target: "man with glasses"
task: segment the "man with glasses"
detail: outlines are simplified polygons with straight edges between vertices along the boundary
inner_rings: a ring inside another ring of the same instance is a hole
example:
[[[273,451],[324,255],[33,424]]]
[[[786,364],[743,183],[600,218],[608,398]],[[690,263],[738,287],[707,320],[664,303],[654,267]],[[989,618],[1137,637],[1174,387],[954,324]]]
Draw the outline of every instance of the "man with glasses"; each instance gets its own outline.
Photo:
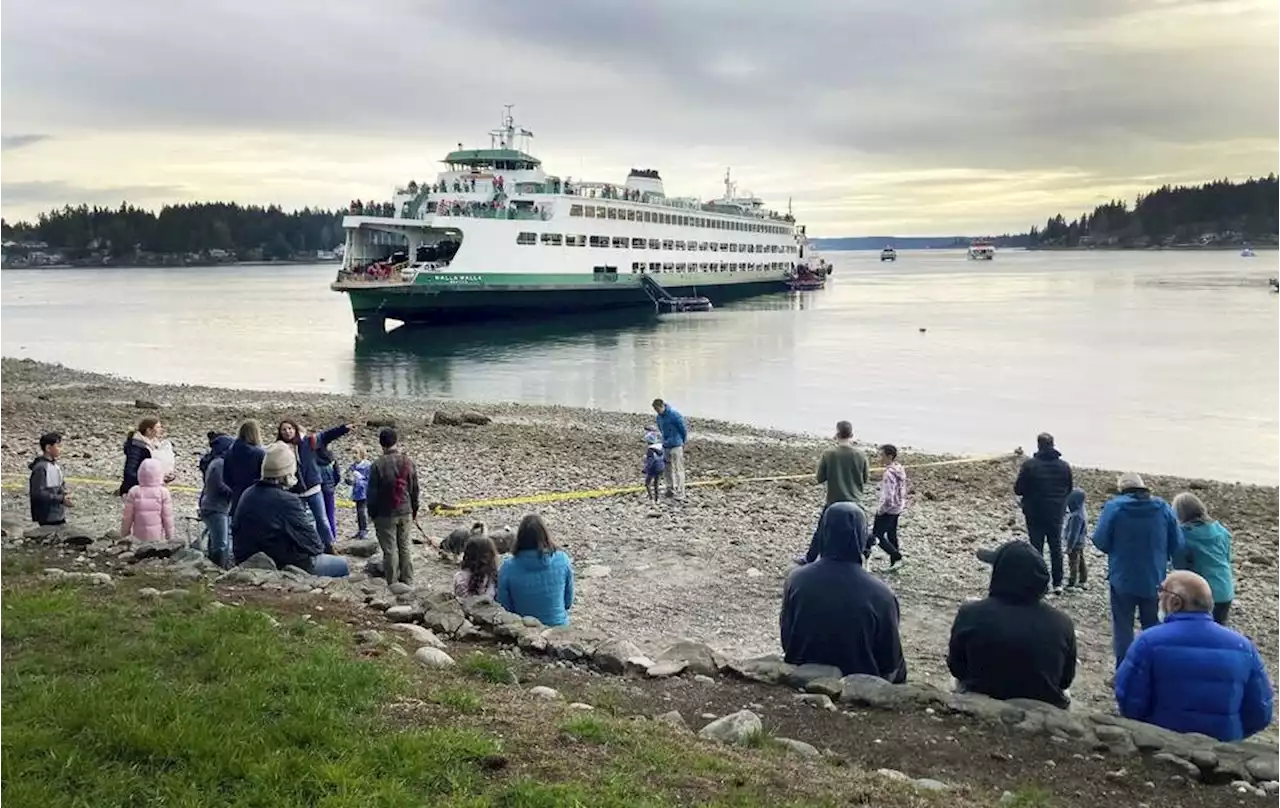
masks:
[[[1228,742],[1248,737],[1267,727],[1273,718],[1272,689],[1263,660],[1251,640],[1212,621],[1213,595],[1207,580],[1190,571],[1174,571],[1158,587],[1159,608],[1164,622],[1144,631],[1131,645],[1116,675],[1115,694],[1121,715],[1182,733],[1197,732]]]

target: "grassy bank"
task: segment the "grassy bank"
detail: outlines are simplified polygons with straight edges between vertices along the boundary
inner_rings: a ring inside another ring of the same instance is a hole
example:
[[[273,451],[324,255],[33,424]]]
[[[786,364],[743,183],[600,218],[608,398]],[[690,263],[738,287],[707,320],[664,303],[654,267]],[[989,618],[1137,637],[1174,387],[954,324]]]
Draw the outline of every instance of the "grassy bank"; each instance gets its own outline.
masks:
[[[759,750],[720,750],[659,724],[540,703],[492,680],[506,679],[503,659],[479,652],[463,659],[456,672],[424,674],[386,647],[353,648],[349,631],[296,614],[278,619],[249,606],[220,606],[200,591],[179,599],[140,604],[125,586],[120,591],[86,590],[22,578],[6,555],[4,606],[4,795],[11,805],[338,806],[651,806],[686,805],[759,806],[848,804],[848,799],[888,806],[930,804],[927,798],[863,772],[819,764],[818,775],[797,776],[782,752],[763,742]],[[503,714],[502,732],[485,724],[496,712]]]

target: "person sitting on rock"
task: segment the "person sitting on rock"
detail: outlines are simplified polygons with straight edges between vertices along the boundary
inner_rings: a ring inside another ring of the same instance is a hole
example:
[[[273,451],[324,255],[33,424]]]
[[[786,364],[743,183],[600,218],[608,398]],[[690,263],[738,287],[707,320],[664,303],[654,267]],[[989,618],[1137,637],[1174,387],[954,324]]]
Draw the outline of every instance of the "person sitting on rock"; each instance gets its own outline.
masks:
[[[1117,484],[1120,494],[1107,502],[1100,513],[1092,539],[1095,546],[1108,556],[1108,578],[1115,664],[1118,669],[1134,637],[1134,616],[1136,610],[1140,624],[1144,630],[1158,624],[1158,587],[1165,574],[1169,560],[1178,552],[1184,541],[1173,509],[1163,500],[1152,495],[1138,473],[1126,472],[1118,476]]]
[[[461,599],[473,597],[482,597],[495,598],[498,573],[498,552],[495,544],[486,534],[469,537],[464,547],[460,568],[454,575],[453,583],[455,596]]]
[[[548,627],[562,625],[569,623],[568,611],[572,608],[574,596],[574,571],[569,557],[555,546],[541,517],[536,514],[528,514],[520,521],[512,557],[506,560],[499,570],[496,597],[498,603],[513,614],[535,618]]]
[[[280,568],[292,565],[314,575],[326,577],[346,577],[349,573],[348,563],[343,557],[325,554],[314,516],[299,496],[289,490],[295,483],[297,464],[295,452],[289,444],[278,442],[270,445],[265,451],[259,480],[244,492],[232,518],[232,542],[235,561],[241,563],[258,552],[265,554]]]
[[[1143,631],[1129,649],[1115,677],[1115,697],[1121,715],[1178,732],[1204,734],[1225,742],[1240,740],[1267,728],[1273,717],[1272,689],[1263,659],[1250,639],[1213,621],[1211,613],[1214,603],[1212,589],[1205,579],[1191,571],[1174,571],[1165,578],[1159,593],[1160,609],[1166,614],[1163,623]]]
[[[60,526],[66,523],[66,508],[71,507],[71,497],[67,492],[62,467],[58,464],[63,436],[56,432],[48,432],[39,438],[40,454],[30,464],[29,492],[31,519],[41,526]]]
[[[781,640],[786,662],[793,664],[823,664],[838,667],[845,674],[869,674],[897,683],[906,681],[907,670],[899,635],[899,604],[891,588],[862,568],[869,535],[866,514],[857,504],[839,501],[825,508],[818,529],[820,551],[816,561],[792,570],[785,583],[780,618]]]
[[[947,660],[948,668],[957,681],[959,691],[980,693],[997,699],[1028,698],[1066,709],[1069,705],[1068,690],[1076,672],[1077,652],[1073,620],[1043,601],[1050,584],[1050,574],[1042,555],[1026,541],[1014,540],[992,552],[984,551],[978,556],[992,565],[988,598],[961,605],[952,626]]]
[[[175,536],[171,494],[164,484],[164,470],[160,461],[154,458],[148,458],[141,462],[138,471],[138,484],[130,489],[125,498],[121,535],[143,540],[173,540]]]

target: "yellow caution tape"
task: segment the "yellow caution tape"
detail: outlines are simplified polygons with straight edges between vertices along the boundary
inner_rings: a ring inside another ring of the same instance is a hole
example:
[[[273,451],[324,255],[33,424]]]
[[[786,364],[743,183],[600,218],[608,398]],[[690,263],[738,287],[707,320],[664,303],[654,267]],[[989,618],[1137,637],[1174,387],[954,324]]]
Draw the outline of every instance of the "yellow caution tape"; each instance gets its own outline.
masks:
[[[644,492],[643,484],[618,487],[544,493],[504,498],[458,502],[450,506],[438,505],[430,510],[436,515],[457,516],[474,509],[543,504],[609,497]],[[720,478],[691,481],[685,485],[691,488],[727,486],[745,484],[808,480],[814,480],[813,472],[758,477]],[[991,462],[1012,459],[1016,452],[970,458],[961,458],[910,465],[911,469]],[[83,477],[68,477],[65,482],[76,485],[119,486],[118,481]],[[170,485],[169,490],[174,493],[199,494],[201,489],[186,486]],[[11,482],[0,485],[4,490],[23,490],[27,487],[25,483]],[[349,509],[354,507],[354,502],[340,498],[336,505]],[[872,467],[871,471],[884,471],[878,467]]]

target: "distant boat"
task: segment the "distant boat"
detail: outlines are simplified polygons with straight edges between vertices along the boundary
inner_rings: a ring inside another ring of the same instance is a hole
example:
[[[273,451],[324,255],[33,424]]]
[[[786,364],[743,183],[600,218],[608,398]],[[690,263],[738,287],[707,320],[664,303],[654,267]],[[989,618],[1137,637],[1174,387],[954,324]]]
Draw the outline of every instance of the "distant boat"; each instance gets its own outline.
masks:
[[[1280,292],[1280,279],[1274,278],[1270,278],[1269,281],[1270,291],[1275,292]]]
[[[897,256],[896,251],[891,247],[887,246],[882,251],[880,255],[880,261],[896,261]]]
[[[1241,257],[1247,257],[1245,258],[1255,257],[1255,253],[1251,247],[1245,246],[1240,253]]]
[[[994,244],[986,241],[979,240],[971,242],[967,255],[969,260],[985,260],[989,261],[994,259],[995,251]]]

